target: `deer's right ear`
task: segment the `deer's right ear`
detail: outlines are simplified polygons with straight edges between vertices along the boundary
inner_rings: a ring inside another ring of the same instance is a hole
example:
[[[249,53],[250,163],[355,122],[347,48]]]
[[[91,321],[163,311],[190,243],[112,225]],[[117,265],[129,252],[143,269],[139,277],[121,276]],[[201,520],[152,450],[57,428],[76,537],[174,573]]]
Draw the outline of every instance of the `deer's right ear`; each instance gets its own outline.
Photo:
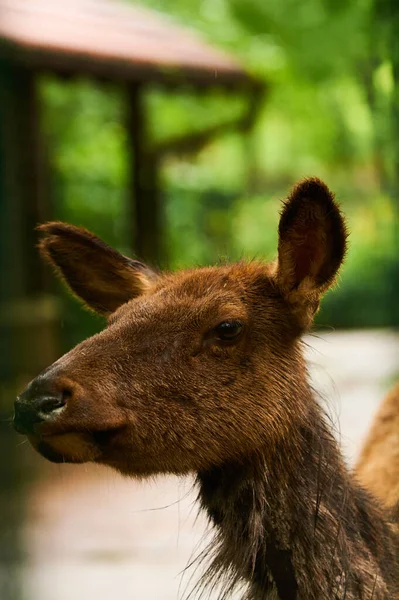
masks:
[[[149,290],[155,281],[156,275],[153,271],[141,262],[128,258],[111,247],[90,232],[82,228],[59,222],[52,222],[38,226],[38,230],[42,237],[39,243],[40,252],[44,259],[54,267],[58,276],[64,280],[73,293],[81,299],[90,308],[96,312],[106,316],[115,311],[119,306]]]

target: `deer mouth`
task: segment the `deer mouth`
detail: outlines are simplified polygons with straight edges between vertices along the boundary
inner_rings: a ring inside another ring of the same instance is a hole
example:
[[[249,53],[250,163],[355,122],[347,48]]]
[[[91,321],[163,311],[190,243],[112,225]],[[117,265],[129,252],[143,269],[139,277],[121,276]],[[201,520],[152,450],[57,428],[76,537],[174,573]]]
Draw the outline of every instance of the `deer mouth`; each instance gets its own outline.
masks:
[[[96,443],[92,435],[88,433],[74,432],[66,433],[43,435],[29,435],[28,438],[35,450],[45,458],[51,462],[58,463],[79,463],[92,462],[98,459],[102,452]]]
[[[101,458],[119,432],[121,428],[119,427],[100,431],[90,432],[75,431],[58,433],[44,434],[32,434],[27,436],[35,450],[48,460],[55,463],[73,463],[78,464],[97,461]]]
[[[64,453],[57,452],[51,445],[52,444],[42,440],[37,445],[37,451],[45,458],[51,462],[56,463],[70,463],[81,462],[71,457],[67,457]]]

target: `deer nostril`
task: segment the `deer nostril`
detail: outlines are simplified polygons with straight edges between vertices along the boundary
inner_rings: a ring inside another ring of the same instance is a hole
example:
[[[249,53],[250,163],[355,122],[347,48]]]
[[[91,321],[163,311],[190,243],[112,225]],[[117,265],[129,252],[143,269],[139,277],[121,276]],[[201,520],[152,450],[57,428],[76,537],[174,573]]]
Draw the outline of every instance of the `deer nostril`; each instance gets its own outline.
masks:
[[[66,405],[67,399],[66,395],[63,392],[58,394],[45,396],[42,397],[36,401],[36,409],[38,413],[44,416],[47,416],[61,409]]]
[[[43,393],[32,398],[23,394],[15,401],[14,423],[14,427],[19,433],[26,434],[33,433],[36,426],[56,416],[64,409],[67,399],[67,395],[62,392],[58,393]]]
[[[14,425],[15,429],[21,433],[27,434],[35,432],[37,427],[42,423],[57,417],[64,409],[68,402],[73,396],[73,388],[68,386],[57,385],[57,381],[52,380],[42,375],[31,382],[19,397],[15,400]]]

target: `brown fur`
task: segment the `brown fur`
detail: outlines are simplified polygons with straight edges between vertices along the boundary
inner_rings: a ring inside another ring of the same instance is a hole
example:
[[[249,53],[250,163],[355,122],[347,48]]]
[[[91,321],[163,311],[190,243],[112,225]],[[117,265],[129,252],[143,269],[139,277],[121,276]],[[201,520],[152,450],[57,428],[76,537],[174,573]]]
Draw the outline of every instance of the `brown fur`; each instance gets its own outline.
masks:
[[[358,480],[365,488],[370,490],[386,507],[393,508],[399,501],[399,384],[397,384],[385,398],[377,414],[372,427],[367,437],[355,469]]]
[[[398,540],[388,525],[388,517],[348,475],[336,442],[309,385],[299,337],[312,320],[322,294],[333,283],[346,250],[346,227],[339,209],[327,187],[316,178],[299,183],[284,205],[280,222],[278,263],[249,262],[156,275],[143,265],[124,257],[84,230],[57,223],[42,226],[41,252],[82,300],[109,317],[105,330],[78,345],[35,379],[16,403],[15,424],[19,431],[27,433],[33,445],[49,460],[78,462],[95,461],[109,465],[130,476],[144,477],[159,473],[197,473],[199,500],[216,530],[215,543],[206,556],[213,559],[203,582],[224,584],[224,599],[237,584],[247,584],[247,600],[399,599],[398,564]],[[62,411],[36,424],[23,419],[48,394],[61,394],[67,403]],[[224,338],[226,327],[234,335]]]

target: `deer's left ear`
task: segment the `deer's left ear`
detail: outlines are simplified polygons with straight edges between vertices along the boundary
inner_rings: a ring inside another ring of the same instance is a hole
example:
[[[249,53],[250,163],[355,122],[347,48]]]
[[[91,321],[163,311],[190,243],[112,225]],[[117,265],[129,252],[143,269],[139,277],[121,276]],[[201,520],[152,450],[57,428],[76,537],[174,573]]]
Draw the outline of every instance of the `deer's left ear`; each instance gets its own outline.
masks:
[[[319,306],[321,296],[334,282],[340,266],[343,261],[347,245],[347,233],[344,218],[332,194],[323,182],[315,178],[305,180],[297,185],[292,191],[289,198],[285,201],[279,224],[278,264],[276,276],[278,286],[283,296],[290,305],[302,329],[306,329],[310,325]]]

